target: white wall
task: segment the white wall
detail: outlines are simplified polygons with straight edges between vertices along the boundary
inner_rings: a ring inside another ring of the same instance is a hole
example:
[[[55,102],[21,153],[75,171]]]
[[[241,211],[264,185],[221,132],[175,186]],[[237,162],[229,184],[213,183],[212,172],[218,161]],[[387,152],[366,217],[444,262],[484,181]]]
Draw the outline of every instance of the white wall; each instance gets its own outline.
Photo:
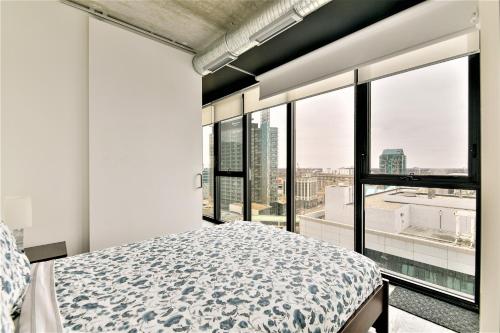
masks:
[[[499,175],[500,165],[500,65],[500,11],[499,0],[494,1],[480,1],[479,6],[481,30],[481,137],[482,141],[481,150],[482,185],[481,190],[482,223],[481,238],[480,324],[480,332],[500,332],[500,260],[498,243],[500,238],[500,179]]]
[[[191,61],[193,56],[95,19],[89,20],[90,65],[90,250],[139,240],[168,233],[180,232],[200,227],[202,191],[196,188],[197,175],[202,166],[201,135],[201,77],[193,71]]]
[[[1,198],[3,197],[2,194],[2,152],[1,154],[2,148],[2,124],[1,119],[3,103],[2,93],[3,91],[2,85],[3,79],[2,80],[3,54],[2,42],[3,40],[3,28],[2,9],[3,7],[0,2],[0,217],[3,216],[2,213],[2,202]]]
[[[2,83],[1,97],[2,109],[2,195],[28,195],[32,197],[33,209],[33,227],[25,230],[25,245],[28,246],[66,240],[69,253],[73,254],[88,250],[88,129],[88,20],[86,15],[56,1],[1,1],[2,47],[1,75]]]
[[[66,240],[69,255],[89,251],[89,193],[92,200],[94,248],[110,245],[103,240],[107,238],[116,243],[126,242],[199,227],[201,212],[201,190],[195,190],[195,174],[201,170],[201,133],[200,129],[201,79],[191,68],[191,56],[138,35],[101,22],[93,22],[90,28],[87,14],[56,1],[1,1],[1,195],[30,195],[33,203],[33,227],[25,230],[25,246],[31,246]],[[89,96],[92,101],[92,126],[89,146]],[[89,149],[92,149],[92,172],[89,178]],[[92,47],[89,51],[89,28],[93,30]],[[89,94],[89,72],[92,76],[91,87],[95,89]],[[94,186],[89,191],[89,180]]]

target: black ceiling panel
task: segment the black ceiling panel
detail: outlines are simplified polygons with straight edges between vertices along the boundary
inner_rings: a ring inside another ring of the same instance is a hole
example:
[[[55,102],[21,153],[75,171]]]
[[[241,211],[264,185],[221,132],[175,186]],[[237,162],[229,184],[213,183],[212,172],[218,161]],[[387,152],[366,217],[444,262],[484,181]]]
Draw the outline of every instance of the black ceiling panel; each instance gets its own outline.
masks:
[[[202,97],[203,105],[225,96],[242,89],[252,85],[256,83],[255,77],[245,74],[229,67],[225,67],[215,72],[204,77],[203,77],[202,81],[203,99]]]
[[[419,3],[424,0],[334,0],[306,17],[303,21],[267,42],[244,53],[231,64],[257,75],[261,74],[361,29]],[[225,68],[203,78],[203,103],[205,104],[256,83],[253,77],[229,68]]]

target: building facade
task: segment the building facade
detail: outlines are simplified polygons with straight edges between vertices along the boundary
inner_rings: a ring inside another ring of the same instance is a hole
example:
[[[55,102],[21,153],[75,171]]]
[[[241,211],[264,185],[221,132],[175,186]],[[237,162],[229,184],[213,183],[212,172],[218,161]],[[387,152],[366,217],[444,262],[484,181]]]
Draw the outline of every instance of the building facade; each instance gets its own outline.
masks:
[[[219,154],[220,154],[220,170],[237,171],[243,171],[243,134],[242,119],[240,118],[221,123],[221,134]],[[243,182],[241,178],[227,177],[221,177],[219,180],[220,184],[219,188],[220,204],[221,210],[229,210],[231,204],[243,202]]]
[[[309,175],[303,175],[297,177],[296,182],[296,208],[300,210],[307,209],[318,206],[318,181],[317,177]]]
[[[274,206],[279,200],[278,189],[279,191],[278,176],[278,127],[271,127],[270,118],[270,110],[264,110],[260,112],[260,124],[252,122],[250,132],[251,138],[250,143],[251,172],[252,176],[251,181],[252,187],[251,192],[252,198],[252,202],[270,206]]]
[[[384,269],[394,274],[442,289],[465,298],[473,298],[475,283],[475,227],[476,223],[475,200],[475,190],[435,190],[424,188],[386,187],[380,186],[373,189],[365,198],[365,225],[366,249],[365,254],[377,262]],[[326,190],[326,197],[324,211],[316,211],[299,216],[301,224],[300,234],[330,242],[343,247],[353,248],[354,207],[352,199],[353,186],[328,186]]]
[[[382,153],[379,157],[379,168],[381,173],[386,174],[407,174],[406,156],[404,153],[403,149],[384,149]]]

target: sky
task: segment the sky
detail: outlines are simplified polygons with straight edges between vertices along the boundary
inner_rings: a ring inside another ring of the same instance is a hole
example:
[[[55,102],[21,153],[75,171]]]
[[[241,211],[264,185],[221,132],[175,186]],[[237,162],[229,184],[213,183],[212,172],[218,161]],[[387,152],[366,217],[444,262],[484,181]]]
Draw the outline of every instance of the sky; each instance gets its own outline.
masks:
[[[354,88],[350,87],[302,100],[296,102],[296,162],[299,168],[336,168],[354,166]]]
[[[467,167],[468,135],[468,58],[460,58],[455,60],[408,72],[404,74],[379,80],[372,83],[372,104],[371,108],[372,126],[372,156],[377,156],[376,160],[372,159],[372,167],[378,167],[378,157],[384,148],[402,148],[407,156],[407,167],[452,168]]]
[[[467,167],[467,150],[468,76],[467,57],[458,59],[373,81],[371,85],[371,163],[374,168],[378,167],[378,158],[384,149],[393,148],[402,148],[407,156],[407,167],[442,168],[456,168]],[[296,104],[296,155],[297,165],[302,168],[336,168],[354,166],[354,88],[350,87],[295,102]],[[280,168],[286,167],[286,127],[285,106],[279,106],[271,109],[271,125],[279,128],[278,163]],[[208,132],[204,129],[204,140],[208,139]],[[258,115],[254,114],[254,120],[258,119]],[[209,153],[205,146],[204,153]]]

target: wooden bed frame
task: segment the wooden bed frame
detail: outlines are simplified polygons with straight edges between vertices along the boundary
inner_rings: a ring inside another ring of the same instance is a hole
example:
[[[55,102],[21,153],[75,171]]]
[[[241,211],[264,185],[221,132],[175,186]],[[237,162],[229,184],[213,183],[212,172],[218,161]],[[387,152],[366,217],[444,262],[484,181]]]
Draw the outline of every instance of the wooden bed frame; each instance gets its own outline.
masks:
[[[377,333],[388,333],[389,329],[389,281],[384,279],[381,287],[380,285],[352,315],[345,324],[339,331],[339,333],[366,333],[371,327],[375,327]]]

